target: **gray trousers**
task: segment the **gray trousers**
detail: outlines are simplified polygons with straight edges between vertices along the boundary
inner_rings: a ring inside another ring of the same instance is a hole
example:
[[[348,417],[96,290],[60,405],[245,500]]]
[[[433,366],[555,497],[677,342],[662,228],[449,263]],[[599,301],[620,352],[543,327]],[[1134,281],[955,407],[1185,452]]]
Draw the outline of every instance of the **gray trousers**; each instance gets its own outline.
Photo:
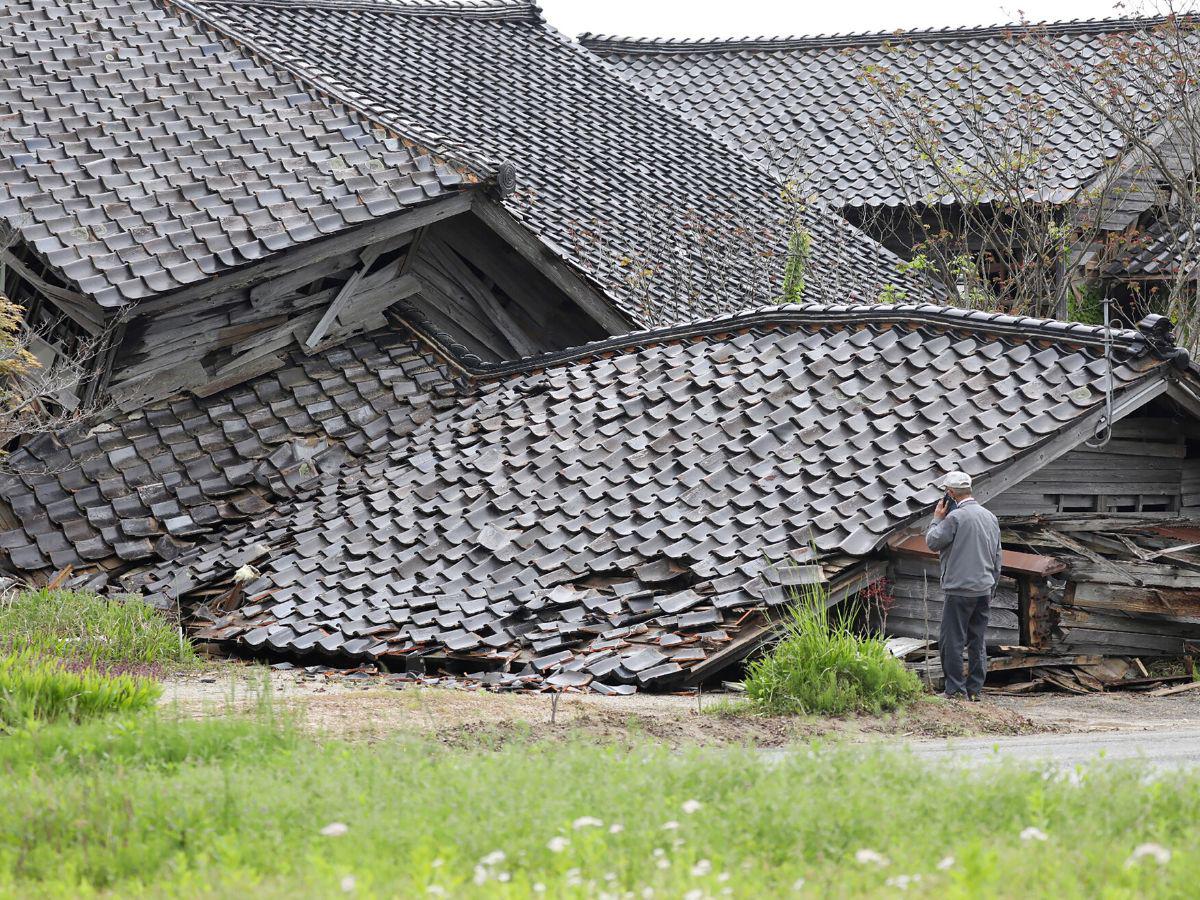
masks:
[[[945,683],[945,693],[950,696],[966,694],[977,695],[982,691],[986,674],[985,634],[988,622],[990,596],[972,597],[946,594],[940,627],[939,648]],[[963,655],[964,643],[967,647],[969,672],[964,684],[963,669]]]

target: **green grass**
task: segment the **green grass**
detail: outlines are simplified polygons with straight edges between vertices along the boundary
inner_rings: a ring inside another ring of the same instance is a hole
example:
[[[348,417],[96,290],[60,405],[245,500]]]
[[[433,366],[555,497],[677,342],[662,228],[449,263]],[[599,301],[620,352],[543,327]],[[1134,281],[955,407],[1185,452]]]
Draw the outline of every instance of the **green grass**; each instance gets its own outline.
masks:
[[[261,719],[179,721],[160,715],[101,720],[74,727],[54,726],[0,740],[0,892],[6,896],[123,896],[335,897],[352,884],[358,897],[414,897],[445,896],[529,898],[542,885],[548,898],[653,892],[655,897],[790,896],[801,878],[806,896],[894,895],[888,879],[909,878],[908,894],[927,897],[1186,897],[1200,880],[1200,776],[1102,765],[1069,779],[1044,769],[986,766],[973,770],[926,766],[906,754],[847,747],[803,747],[774,763],[751,750],[673,749],[636,742],[613,748],[589,742],[508,745],[492,750],[456,750],[404,739],[357,745],[307,739],[285,721]],[[1173,853],[1164,866],[1149,858],[1126,865],[1139,843],[1156,842]],[[1047,839],[1021,839],[1026,828],[1037,828]],[[344,834],[322,834],[334,822],[345,825]]]
[[[39,590],[0,595],[0,649],[31,649],[60,658],[89,662],[102,668],[125,667],[191,667],[198,662],[191,644],[181,638],[177,627],[139,598],[105,598],[91,592]]]
[[[87,667],[71,668],[68,664],[31,649],[0,654],[0,733],[19,728],[31,728],[46,722],[66,721],[79,722],[107,714],[136,712],[151,707],[161,694],[161,686],[153,680],[127,674],[108,674]]]
[[[923,691],[918,677],[888,652],[883,640],[858,635],[853,626],[853,612],[830,615],[824,589],[813,585],[788,608],[780,639],[765,656],[748,663],[745,681],[748,699],[761,711],[771,714],[840,714],[857,711],[876,712],[904,707],[917,699]]]

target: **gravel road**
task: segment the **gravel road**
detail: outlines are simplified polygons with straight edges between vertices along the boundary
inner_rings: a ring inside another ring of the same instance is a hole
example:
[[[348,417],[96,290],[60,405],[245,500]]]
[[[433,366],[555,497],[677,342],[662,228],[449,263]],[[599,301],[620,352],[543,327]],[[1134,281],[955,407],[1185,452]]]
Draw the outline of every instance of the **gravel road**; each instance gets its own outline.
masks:
[[[1099,760],[1141,759],[1157,767],[1191,767],[1200,764],[1200,728],[1157,728],[1148,730],[1009,736],[990,738],[967,738],[932,741],[914,741],[908,745],[920,756],[932,761],[984,763],[990,760],[1013,760],[1025,762],[1052,762],[1068,767]]]

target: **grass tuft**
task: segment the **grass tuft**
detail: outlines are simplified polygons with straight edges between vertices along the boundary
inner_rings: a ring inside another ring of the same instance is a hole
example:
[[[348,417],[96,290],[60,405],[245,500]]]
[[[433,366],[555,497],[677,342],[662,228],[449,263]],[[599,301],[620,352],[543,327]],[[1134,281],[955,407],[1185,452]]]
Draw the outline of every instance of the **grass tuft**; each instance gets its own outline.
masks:
[[[32,649],[46,655],[86,664],[89,668],[136,672],[146,667],[192,667],[199,659],[190,643],[182,639],[176,626],[139,598],[107,598],[85,591],[37,590],[0,595],[0,650]]]
[[[810,586],[789,609],[783,625],[783,635],[766,656],[748,663],[745,684],[748,698],[762,711],[771,714],[800,713],[833,715],[859,711],[876,712],[906,707],[923,693],[919,678],[888,652],[882,639],[856,635],[849,612],[831,616],[827,602],[827,592],[819,585]]]
[[[33,727],[41,723],[62,721],[79,722],[107,714],[136,712],[152,706],[161,693],[161,686],[152,680],[125,674],[112,676],[89,668],[73,670],[57,660],[46,657],[33,648],[0,655],[0,732]]]

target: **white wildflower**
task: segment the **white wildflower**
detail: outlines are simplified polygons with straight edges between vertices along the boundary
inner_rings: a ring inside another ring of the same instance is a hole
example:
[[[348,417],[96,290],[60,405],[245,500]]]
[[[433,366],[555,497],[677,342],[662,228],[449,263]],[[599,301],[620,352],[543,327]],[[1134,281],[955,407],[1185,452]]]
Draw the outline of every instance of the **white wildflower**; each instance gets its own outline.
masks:
[[[426,893],[432,896],[442,897],[446,896],[446,891],[442,886],[435,884],[431,884],[426,888]]]
[[[1024,829],[1020,832],[1020,839],[1023,841],[1030,841],[1034,840],[1041,841],[1046,841],[1048,838],[1047,833],[1036,827],[1031,826]]]
[[[665,855],[665,850],[662,848],[654,848],[652,851],[652,855],[656,858],[661,857]]]
[[[670,820],[662,825],[663,830],[677,830],[680,826],[679,822],[674,820]]]
[[[654,895],[654,888],[647,886],[642,889],[641,893],[641,897],[645,900],[650,900]]]
[[[665,870],[669,868],[671,864],[669,859],[664,857],[659,859],[658,859],[656,864],[657,868],[661,870]]]
[[[855,858],[857,862],[863,865],[873,864],[882,867],[887,866],[889,862],[886,857],[873,850],[864,848],[859,850],[855,854]]]
[[[444,860],[440,858],[435,858],[431,863],[431,868],[438,868],[444,865]]]
[[[731,896],[733,893],[733,888],[726,886],[720,891],[721,895],[726,896]]]
[[[320,835],[328,837],[336,837],[345,835],[348,831],[348,825],[338,822],[334,822],[327,825],[320,830]]]
[[[504,862],[506,858],[506,854],[500,850],[496,850],[486,855],[480,860],[480,865],[492,867]]]
[[[583,882],[580,869],[576,868],[572,868],[566,872],[565,877],[567,885],[572,887],[582,885]]]
[[[500,872],[497,876],[497,880],[502,883],[506,883],[511,880],[511,875],[507,872]]]
[[[1156,843],[1143,843],[1136,847],[1126,862],[1126,867],[1131,867],[1146,858],[1152,858],[1161,866],[1168,864],[1172,855],[1170,850]]]
[[[684,900],[703,900],[703,891],[699,889],[694,889],[685,893]]]
[[[352,893],[356,887],[356,878],[352,875],[347,875],[342,878],[340,884],[341,890],[346,893]]]
[[[717,882],[726,882],[730,880],[730,873],[726,871],[717,874]]]
[[[944,871],[948,870],[954,866],[956,861],[954,856],[946,856],[937,863],[937,869]]]
[[[486,883],[489,877],[488,870],[482,866],[476,865],[474,868],[473,881],[478,887]]]
[[[589,816],[584,816],[574,820],[572,826],[574,830],[579,830],[590,827],[602,827],[603,823],[600,819]]]
[[[703,877],[709,875],[712,870],[712,865],[710,861],[706,859],[701,859],[691,868],[691,874],[695,877]]]
[[[792,887],[793,891],[798,892],[802,891],[805,885],[805,878],[799,878],[794,882]]]
[[[614,823],[610,825],[608,830],[610,834],[617,834],[623,832],[624,828],[622,824],[618,823]]]
[[[537,894],[544,894],[546,891],[546,884],[539,882],[535,882],[532,886],[532,891]]]
[[[889,878],[885,881],[886,886],[896,888],[901,891],[906,890],[911,884],[915,884],[921,880],[919,873],[918,875],[900,875]]]
[[[698,811],[699,811],[702,805],[699,801],[693,799],[685,801],[682,805],[682,809],[685,814],[693,814]]]
[[[555,836],[548,842],[547,846],[550,851],[557,853],[563,852],[569,844],[568,839],[562,836]]]

